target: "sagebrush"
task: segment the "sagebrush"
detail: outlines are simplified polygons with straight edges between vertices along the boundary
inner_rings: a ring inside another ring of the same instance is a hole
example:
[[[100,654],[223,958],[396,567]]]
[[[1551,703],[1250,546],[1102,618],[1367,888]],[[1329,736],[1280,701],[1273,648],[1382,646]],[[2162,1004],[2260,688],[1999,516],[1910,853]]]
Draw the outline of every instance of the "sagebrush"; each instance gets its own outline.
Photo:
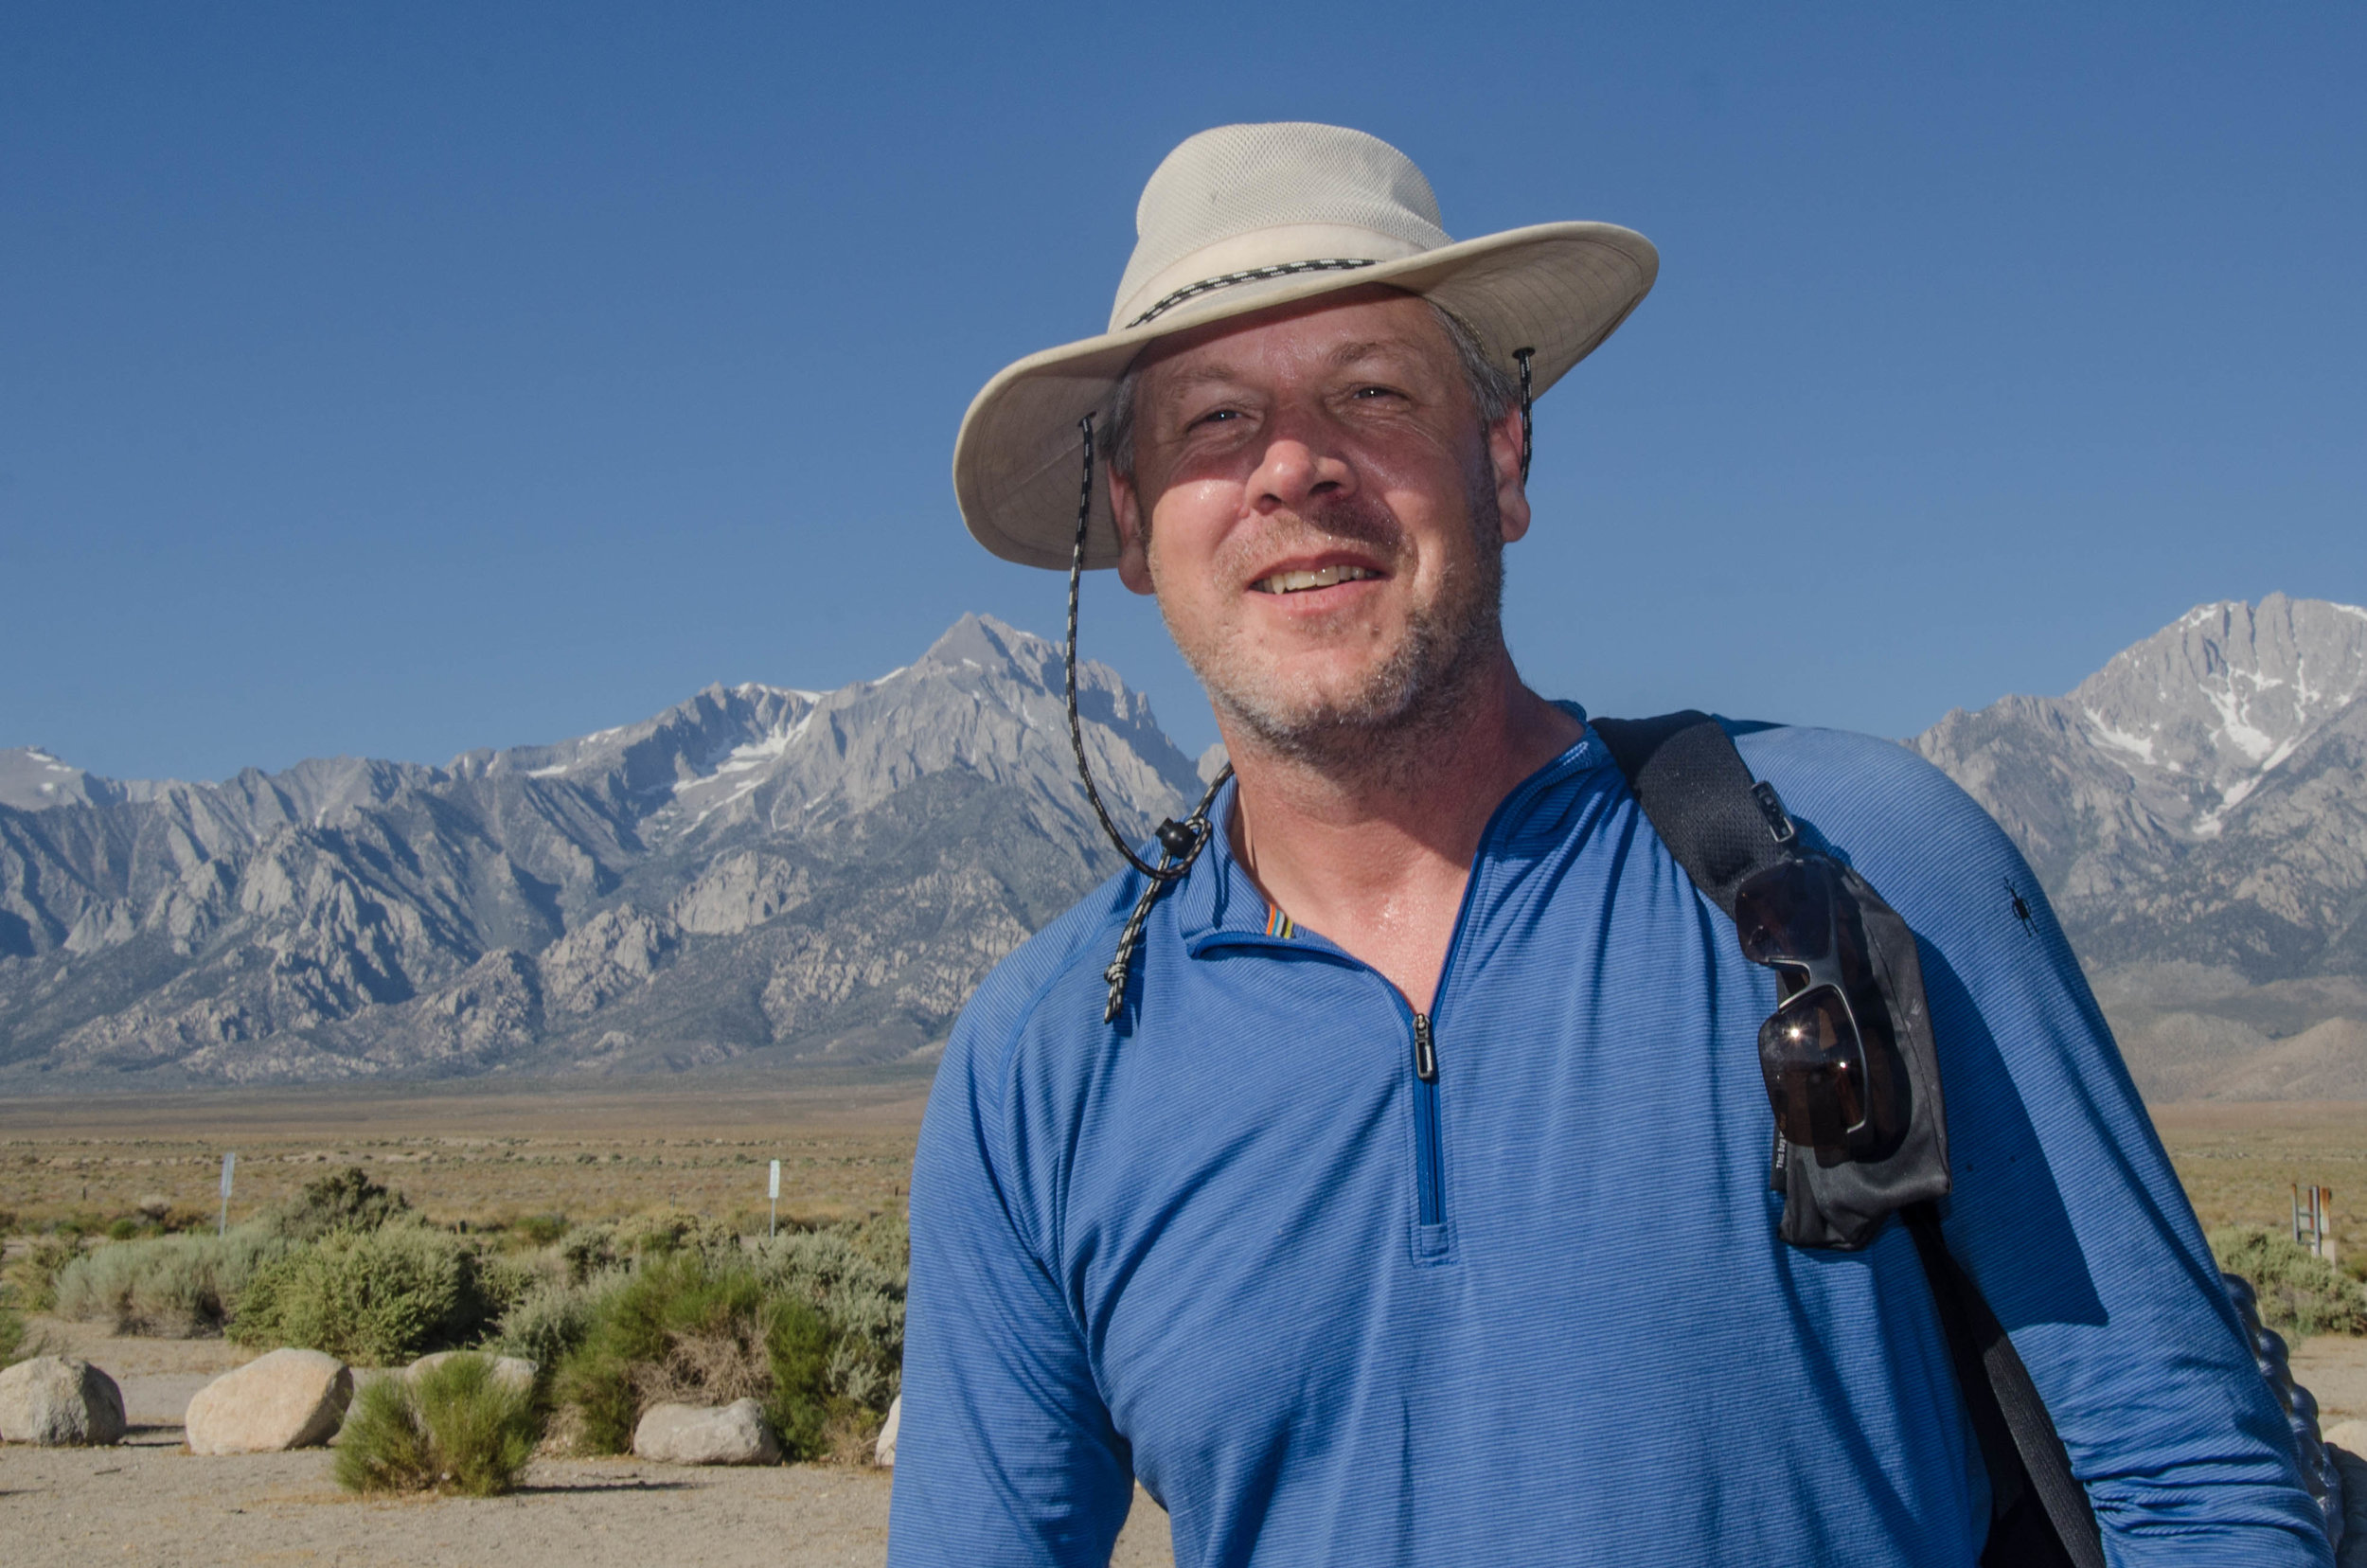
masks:
[[[2263,1324],[2293,1339],[2320,1333],[2367,1334],[2367,1291],[2332,1264],[2313,1255],[2287,1236],[2264,1229],[2232,1228],[2212,1233],[2208,1241],[2223,1271],[2247,1277],[2254,1289]]]
[[[115,1242],[75,1257],[57,1273],[53,1292],[54,1311],[74,1321],[109,1322],[118,1333],[193,1338],[220,1333],[257,1271],[290,1249],[290,1244],[266,1225],[249,1224],[222,1236],[184,1235]]]
[[[611,1268],[582,1279],[564,1277],[537,1279],[502,1318],[497,1334],[488,1348],[534,1362],[540,1368],[556,1368],[585,1341],[613,1296],[632,1281],[630,1271]]]
[[[531,1393],[498,1379],[488,1357],[458,1354],[414,1378],[398,1374],[373,1380],[362,1389],[339,1441],[331,1470],[341,1487],[357,1492],[436,1491],[483,1497],[514,1491],[541,1437],[543,1422]]]
[[[59,1274],[79,1255],[78,1241],[70,1237],[54,1235],[30,1238],[25,1249],[0,1272],[0,1281],[12,1294],[18,1309],[31,1313],[53,1310],[56,1303],[56,1283]]]
[[[471,1345],[523,1294],[530,1277],[515,1266],[484,1256],[468,1241],[415,1223],[389,1223],[373,1230],[331,1232],[311,1243],[293,1248],[257,1271],[240,1297],[226,1332],[237,1343],[258,1346],[294,1346],[321,1350],[355,1363],[383,1365],[405,1362],[429,1349]]]
[[[294,1241],[311,1241],[340,1231],[373,1231],[408,1213],[409,1205],[403,1196],[371,1178],[362,1167],[349,1166],[308,1183],[298,1196],[267,1215],[265,1222],[282,1236]]]
[[[637,1264],[534,1293],[504,1326],[502,1347],[539,1359],[560,1350],[558,1391],[584,1445],[596,1452],[624,1452],[642,1412],[658,1402],[724,1403],[745,1396],[758,1399],[788,1458],[850,1456],[869,1440],[897,1391],[900,1366],[906,1263],[902,1222],[896,1221],[790,1234],[743,1249],[737,1238],[686,1227],[657,1246],[636,1246]],[[639,1228],[640,1238],[665,1234],[669,1225]]]

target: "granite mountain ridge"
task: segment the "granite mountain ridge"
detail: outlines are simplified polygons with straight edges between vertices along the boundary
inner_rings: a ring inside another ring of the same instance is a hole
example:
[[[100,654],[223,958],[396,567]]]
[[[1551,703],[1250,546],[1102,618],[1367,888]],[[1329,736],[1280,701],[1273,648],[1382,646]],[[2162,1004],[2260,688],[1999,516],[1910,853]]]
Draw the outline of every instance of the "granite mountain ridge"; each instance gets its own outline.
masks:
[[[752,684],[712,686],[646,721],[552,744],[466,752],[441,767],[340,757],[210,783],[106,780],[35,747],[0,751],[0,1087],[78,1082],[269,1082],[426,1075],[664,1072],[717,1065],[879,1065],[924,1056],[992,964],[1116,866],[1072,774],[1057,645],[982,615],[965,616],[910,667],[828,692]],[[1955,711],[1907,743],[1949,772],[2006,827],[2056,904],[2142,1087],[2153,1097],[2367,1096],[2367,610],[2276,596],[2200,606],[2118,655],[2063,697],[2010,696],[1976,712]],[[1179,812],[1222,758],[1186,759],[1113,670],[1085,664],[1079,704],[1103,795],[1130,832]]]

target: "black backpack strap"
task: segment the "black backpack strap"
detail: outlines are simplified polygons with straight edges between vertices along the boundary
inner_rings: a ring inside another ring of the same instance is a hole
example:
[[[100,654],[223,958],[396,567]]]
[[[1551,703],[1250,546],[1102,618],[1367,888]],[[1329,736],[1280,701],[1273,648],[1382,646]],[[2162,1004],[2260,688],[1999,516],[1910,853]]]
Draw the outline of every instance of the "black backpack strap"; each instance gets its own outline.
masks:
[[[1645,720],[1590,720],[1593,729],[1607,745],[1661,839],[1699,888],[1732,919],[1735,890],[1752,875],[1784,859],[1795,834],[1771,788],[1755,783],[1729,737],[1713,718],[1693,709]]]
[[[2067,1452],[2022,1363],[1977,1286],[1947,1251],[1935,1205],[1923,1202],[1904,1211],[1948,1341],[1954,1368],[1991,1482],[1992,1520],[1983,1568],[2106,1568],[2099,1530],[2088,1494],[2071,1470]],[[1657,835],[1698,887],[1732,919],[1735,890],[1750,876],[1789,854],[1795,831],[1772,788],[1754,779],[1722,726],[1703,712],[1685,710],[1642,721],[1590,719],[1590,726],[1606,744]]]
[[[1930,1284],[1993,1488],[1991,1534],[1981,1560],[1984,1568],[2106,1568],[2099,1530],[2090,1499],[2071,1470],[2068,1453],[2025,1366],[1979,1289],[1948,1251],[1935,1204],[1913,1204],[1903,1213]]]

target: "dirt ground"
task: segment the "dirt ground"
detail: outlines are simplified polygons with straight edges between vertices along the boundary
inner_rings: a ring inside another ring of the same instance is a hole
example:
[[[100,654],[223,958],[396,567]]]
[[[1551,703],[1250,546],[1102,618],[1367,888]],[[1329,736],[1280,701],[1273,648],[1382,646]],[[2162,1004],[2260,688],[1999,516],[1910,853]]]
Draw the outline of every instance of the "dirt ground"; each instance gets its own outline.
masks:
[[[684,1469],[627,1459],[537,1460],[522,1491],[502,1499],[361,1500],[341,1491],[330,1479],[329,1451],[204,1458],[187,1452],[180,1423],[189,1398],[210,1378],[253,1355],[222,1342],[117,1338],[87,1326],[38,1321],[50,1347],[89,1360],[117,1379],[134,1430],[115,1449],[0,1448],[0,1561],[26,1568],[101,1563],[179,1568],[193,1564],[335,1564],[362,1568],[648,1568],[649,1564],[688,1559],[708,1568],[809,1568],[884,1560],[891,1476],[886,1470],[815,1465],[742,1469]],[[1166,1516],[1140,1492],[1113,1561],[1115,1568],[1170,1568]]]

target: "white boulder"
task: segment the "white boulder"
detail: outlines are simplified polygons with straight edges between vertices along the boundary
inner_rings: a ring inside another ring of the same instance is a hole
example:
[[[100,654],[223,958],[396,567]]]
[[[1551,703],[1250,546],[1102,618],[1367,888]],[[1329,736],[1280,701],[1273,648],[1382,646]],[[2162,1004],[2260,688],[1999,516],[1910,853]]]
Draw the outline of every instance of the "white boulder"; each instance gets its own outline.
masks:
[[[900,1419],[900,1393],[892,1401],[875,1448],[875,1464],[893,1469]]]
[[[721,1408],[660,1403],[645,1413],[635,1430],[632,1452],[645,1460],[684,1465],[735,1465],[777,1463],[781,1456],[777,1441],[755,1399],[742,1399]]]
[[[192,1398],[184,1423],[190,1452],[208,1454],[275,1452],[326,1444],[338,1431],[352,1397],[353,1374],[341,1361],[318,1351],[286,1348],[271,1352],[210,1382]]]
[[[34,1357],[0,1371],[0,1440],[47,1446],[111,1445],[120,1440],[126,1429],[125,1409],[119,1387],[108,1374],[79,1359],[46,1355]]]

